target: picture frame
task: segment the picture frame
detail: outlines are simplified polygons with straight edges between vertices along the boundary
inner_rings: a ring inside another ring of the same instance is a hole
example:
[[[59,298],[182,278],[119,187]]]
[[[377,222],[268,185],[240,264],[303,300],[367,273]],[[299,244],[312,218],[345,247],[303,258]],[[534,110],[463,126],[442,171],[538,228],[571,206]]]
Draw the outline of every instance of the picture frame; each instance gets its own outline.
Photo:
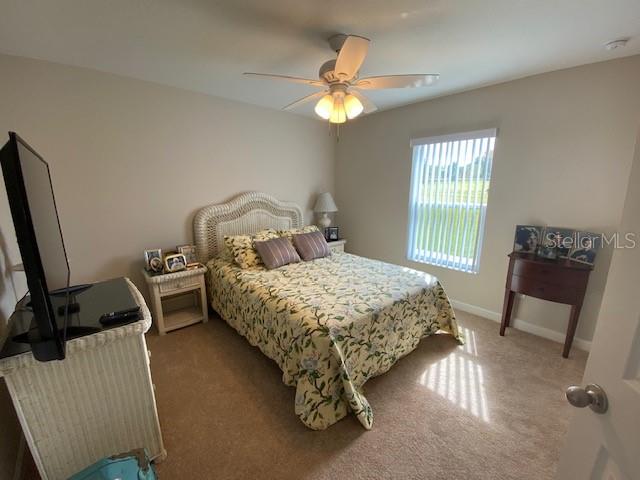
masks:
[[[339,240],[339,229],[336,225],[336,227],[329,227],[325,228],[325,239],[328,241],[335,241]]]
[[[148,271],[154,271],[151,265],[152,258],[158,258],[162,264],[163,259],[162,250],[158,248],[156,249],[150,249],[144,250],[144,254],[145,268]]]
[[[177,252],[185,255],[188,264],[193,264],[198,262],[197,249],[195,245],[181,245],[176,247]]]
[[[154,273],[155,274],[159,274],[163,273],[164,269],[164,264],[162,259],[158,257],[152,257],[150,261],[150,271]]]
[[[542,241],[544,226],[524,225],[516,225],[513,249],[514,252],[518,252],[535,254],[538,246]]]
[[[594,233],[577,231],[576,234],[576,239],[574,247],[570,252],[568,257],[570,261],[594,266],[597,251],[602,245],[602,235]]]
[[[556,258],[562,258],[560,259],[568,258],[570,251],[574,248],[576,240],[576,232],[575,230],[562,227],[545,227],[542,239],[542,246],[556,250]]]
[[[548,246],[542,245],[544,244],[539,244],[536,251],[536,255],[537,257],[549,260],[556,260],[558,257],[557,251],[555,247]]]
[[[187,266],[187,261],[185,255],[181,253],[173,253],[165,256],[164,263],[164,268],[166,272],[171,273],[179,271],[185,270]]]

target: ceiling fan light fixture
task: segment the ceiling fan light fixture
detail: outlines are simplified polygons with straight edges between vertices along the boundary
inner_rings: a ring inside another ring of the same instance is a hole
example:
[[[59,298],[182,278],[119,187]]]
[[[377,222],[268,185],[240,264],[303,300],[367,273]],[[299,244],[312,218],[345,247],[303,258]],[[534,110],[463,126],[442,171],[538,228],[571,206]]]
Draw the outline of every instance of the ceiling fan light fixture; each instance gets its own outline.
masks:
[[[358,98],[351,94],[347,94],[344,99],[344,106],[346,113],[347,118],[350,120],[355,118],[360,115],[364,111],[364,107]]]
[[[317,103],[314,110],[317,115],[326,120],[330,119],[333,110],[334,104],[334,100],[331,94],[327,94],[320,99]]]
[[[338,95],[334,100],[333,105],[333,109],[329,119],[330,123],[340,124],[346,122],[347,118],[344,102],[344,97]]]
[[[245,75],[267,79],[276,79],[321,88],[321,90],[299,99],[285,106],[282,110],[292,110],[303,105],[310,105],[315,102],[314,112],[321,118],[335,124],[340,124],[364,114],[368,114],[378,109],[362,90],[374,90],[424,87],[433,84],[440,76],[436,73],[428,73],[384,75],[360,78],[359,72],[368,54],[370,39],[357,35],[336,34],[329,39],[330,47],[337,52],[336,58],[324,62],[320,68],[317,80],[290,76],[247,72]]]

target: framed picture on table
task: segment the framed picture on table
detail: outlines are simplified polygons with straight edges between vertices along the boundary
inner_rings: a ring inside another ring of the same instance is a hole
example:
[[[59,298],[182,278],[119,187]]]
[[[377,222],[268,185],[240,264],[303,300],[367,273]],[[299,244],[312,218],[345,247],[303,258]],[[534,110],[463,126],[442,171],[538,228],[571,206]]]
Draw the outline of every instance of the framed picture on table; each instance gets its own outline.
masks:
[[[170,254],[165,257],[164,265],[165,271],[170,273],[185,270],[187,266],[187,262],[184,254],[178,253],[174,254]]]
[[[601,246],[602,242],[602,235],[588,232],[576,232],[576,240],[574,248],[570,252],[568,256],[569,260],[590,265],[594,265],[597,251]]]
[[[182,254],[184,254],[188,264],[198,263],[197,250],[195,245],[184,245],[176,247],[177,252]]]
[[[522,225],[516,225],[515,235],[513,249],[514,252],[530,253],[534,254],[539,244],[542,240],[542,238],[544,227],[540,226]]]
[[[153,269],[157,267],[157,262],[152,259],[156,258],[160,260],[161,265],[163,258],[161,249],[149,249],[144,251],[144,256],[145,266],[146,270],[151,271],[158,271]]]
[[[560,259],[568,258],[570,251],[574,248],[575,244],[576,233],[575,230],[561,227],[545,227],[538,253],[538,255],[544,258],[562,258]]]
[[[335,241],[339,240],[339,231],[338,227],[327,227],[325,230],[325,239],[328,241]]]

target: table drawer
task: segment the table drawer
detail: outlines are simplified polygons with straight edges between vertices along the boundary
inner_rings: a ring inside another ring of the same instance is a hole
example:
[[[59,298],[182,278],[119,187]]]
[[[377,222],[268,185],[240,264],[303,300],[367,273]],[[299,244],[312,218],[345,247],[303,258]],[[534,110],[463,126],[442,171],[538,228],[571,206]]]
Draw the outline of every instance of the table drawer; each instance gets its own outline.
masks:
[[[159,289],[160,293],[168,293],[173,291],[191,287],[196,287],[200,285],[200,276],[189,276],[191,277],[180,278],[173,280],[163,282],[159,284]]]
[[[584,270],[573,270],[561,267],[551,264],[543,264],[531,262],[524,260],[516,260],[513,269],[513,275],[530,278],[538,282],[542,282],[557,285],[563,285],[575,287],[579,287],[587,283],[589,272]]]
[[[511,290],[515,292],[554,302],[570,304],[578,303],[582,295],[582,289],[568,286],[564,287],[559,285],[540,281],[530,277],[524,277],[513,274],[511,285]]]

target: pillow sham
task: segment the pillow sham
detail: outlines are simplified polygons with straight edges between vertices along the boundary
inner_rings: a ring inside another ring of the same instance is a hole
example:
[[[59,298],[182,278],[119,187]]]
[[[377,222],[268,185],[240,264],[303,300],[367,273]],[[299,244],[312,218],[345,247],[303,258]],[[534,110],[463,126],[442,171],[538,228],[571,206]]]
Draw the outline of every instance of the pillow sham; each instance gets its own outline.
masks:
[[[296,250],[288,239],[284,237],[279,237],[273,239],[262,241],[255,241],[254,246],[262,261],[269,270],[273,269],[292,263],[300,262],[300,257]]]
[[[226,241],[223,241],[223,242],[219,249],[217,257],[221,259],[228,262],[234,262],[234,258],[232,253],[229,247],[228,246]]]
[[[243,269],[260,266],[262,262],[254,247],[254,241],[262,241],[274,238],[279,238],[277,231],[273,229],[267,229],[259,232],[254,235],[243,235],[225,236],[224,241],[225,245],[230,252],[235,262],[239,267]]]
[[[318,231],[313,232],[293,235],[293,244],[303,260],[308,261],[313,259],[326,257],[331,255],[331,251],[322,233]]]
[[[259,241],[263,241],[275,238],[277,238],[280,236],[277,230],[273,229],[265,229],[256,233],[252,236],[253,242]]]
[[[316,225],[309,225],[300,228],[296,228],[285,230],[280,230],[277,232],[279,236],[288,238],[291,242],[293,235],[295,235],[320,231]]]

